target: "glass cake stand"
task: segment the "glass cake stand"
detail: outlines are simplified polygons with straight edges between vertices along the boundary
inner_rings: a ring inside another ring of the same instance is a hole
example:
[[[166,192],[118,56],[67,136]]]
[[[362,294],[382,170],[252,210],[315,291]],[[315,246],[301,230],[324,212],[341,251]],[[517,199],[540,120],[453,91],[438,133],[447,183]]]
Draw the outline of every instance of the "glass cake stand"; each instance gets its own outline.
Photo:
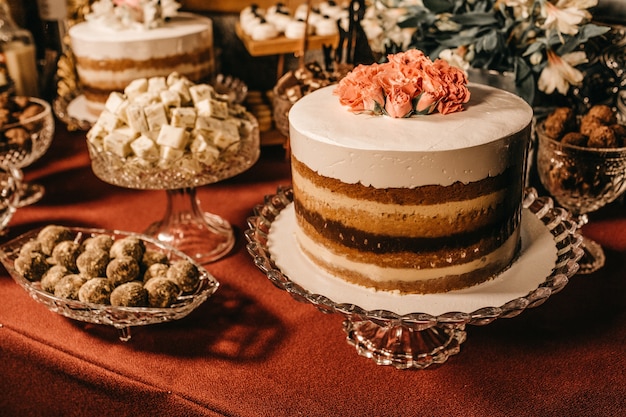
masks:
[[[196,159],[188,152],[180,158],[169,162],[165,165],[160,163],[148,164],[144,160],[134,157],[124,158],[97,148],[93,143],[87,141],[92,164],[92,169],[96,176],[105,182],[122,187],[149,190],[166,190],[167,204],[163,218],[149,226],[145,233],[186,253],[199,263],[204,264],[218,260],[230,252],[235,242],[233,229],[229,222],[215,214],[202,211],[196,195],[196,187],[218,182],[242,173],[251,167],[260,157],[260,134],[256,118],[247,112],[244,117],[250,122],[251,128],[247,134],[229,148],[222,150],[217,160],[207,165]]]
[[[248,251],[257,266],[277,287],[286,291],[298,301],[310,303],[324,313],[338,313],[344,316],[343,328],[349,344],[353,345],[359,355],[372,359],[379,365],[390,365],[400,369],[414,368],[422,369],[434,364],[444,363],[450,356],[459,353],[461,344],[466,340],[466,325],[485,325],[499,318],[515,317],[527,308],[539,306],[553,294],[561,290],[578,269],[578,261],[582,255],[581,238],[577,231],[577,226],[565,209],[555,207],[550,197],[539,197],[535,189],[526,189],[523,205],[520,254],[510,267],[490,280],[474,287],[442,294],[400,294],[389,292],[379,292],[342,281],[320,269],[301,254],[294,237],[295,220],[291,187],[280,187],[275,195],[266,196],[264,203],[255,207],[253,216],[248,219],[248,228],[245,233]]]

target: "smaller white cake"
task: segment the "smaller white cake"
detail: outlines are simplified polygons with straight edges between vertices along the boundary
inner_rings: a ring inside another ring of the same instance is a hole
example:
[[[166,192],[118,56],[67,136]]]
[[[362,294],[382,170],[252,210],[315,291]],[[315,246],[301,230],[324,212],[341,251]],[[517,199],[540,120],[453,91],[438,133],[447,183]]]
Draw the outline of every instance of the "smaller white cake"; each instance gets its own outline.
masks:
[[[164,0],[162,13],[168,10],[172,15],[162,21],[148,21],[148,9],[134,10],[121,9],[121,5],[113,9],[102,7],[109,3],[97,1],[92,4],[92,13],[87,15],[85,21],[72,26],[69,31],[72,51],[76,59],[76,69],[81,86],[86,99],[89,112],[95,115],[99,115],[109,94],[114,91],[121,92],[132,80],[166,75],[176,71],[195,82],[207,81],[213,73],[215,65],[213,47],[213,28],[211,19],[191,13],[175,13],[165,7],[172,7],[173,2]],[[139,15],[142,19],[138,21],[130,19]]]

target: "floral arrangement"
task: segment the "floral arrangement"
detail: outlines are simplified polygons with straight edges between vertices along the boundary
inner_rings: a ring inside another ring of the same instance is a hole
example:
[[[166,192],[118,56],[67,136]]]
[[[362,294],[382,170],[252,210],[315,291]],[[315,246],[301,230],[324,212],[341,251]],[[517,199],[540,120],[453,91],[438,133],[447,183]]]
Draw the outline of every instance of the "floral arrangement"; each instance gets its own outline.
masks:
[[[333,91],[338,96],[341,104],[349,107],[351,111],[359,113],[365,112],[376,115],[386,115],[396,118],[403,118],[418,114],[429,114],[437,110],[442,115],[463,110],[463,104],[469,100],[470,93],[466,86],[468,79],[462,70],[441,59],[431,60],[421,51],[413,49],[408,51],[389,55],[386,62],[381,64],[359,65],[340,81]]]
[[[176,15],[181,6],[176,0],[97,0],[91,6],[91,12],[85,16],[86,20],[115,30],[128,29],[142,30],[146,29],[150,29],[162,26],[167,19]]]
[[[549,95],[556,93],[566,96],[572,86],[580,86],[585,76],[578,66],[588,61],[584,46],[591,39],[607,32],[611,28],[591,23],[592,17],[589,9],[597,5],[598,0],[375,0],[373,11],[368,18],[377,20],[379,30],[370,32],[370,45],[381,52],[386,53],[415,48],[425,51],[429,56],[444,58],[453,64],[465,69],[472,67],[514,73],[518,93],[532,104],[537,91]]]

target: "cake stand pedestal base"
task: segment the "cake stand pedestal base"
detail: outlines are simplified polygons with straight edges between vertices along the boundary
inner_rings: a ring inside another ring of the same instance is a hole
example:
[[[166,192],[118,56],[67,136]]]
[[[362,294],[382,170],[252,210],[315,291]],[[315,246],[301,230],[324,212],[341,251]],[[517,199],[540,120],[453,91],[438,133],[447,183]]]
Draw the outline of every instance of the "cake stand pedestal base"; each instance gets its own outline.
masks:
[[[422,369],[434,364],[440,364],[446,362],[449,357],[460,352],[460,346],[466,339],[465,325],[454,325],[449,327],[435,326],[421,330],[417,330],[403,325],[390,324],[380,325],[368,320],[362,321],[345,320],[343,326],[349,344],[355,347],[359,355],[372,359],[379,365],[390,365],[400,369],[407,369],[411,368]]]
[[[229,222],[217,215],[203,212],[196,197],[196,188],[183,188],[167,190],[167,203],[166,212],[162,220],[152,224],[144,233],[174,247],[183,252],[202,265],[220,259],[228,254],[234,246],[235,240],[233,229]]]

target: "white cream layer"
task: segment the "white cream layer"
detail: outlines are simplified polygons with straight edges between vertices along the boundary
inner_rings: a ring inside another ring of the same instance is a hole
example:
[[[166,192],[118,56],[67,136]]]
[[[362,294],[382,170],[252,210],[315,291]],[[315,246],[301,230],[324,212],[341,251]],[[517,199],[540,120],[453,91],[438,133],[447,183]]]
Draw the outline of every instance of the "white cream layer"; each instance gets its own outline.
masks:
[[[82,22],[71,27],[69,31],[72,50],[75,55],[92,59],[123,59],[144,60],[182,54],[213,46],[213,37],[212,20],[206,17],[189,13],[180,13],[162,27],[146,30],[114,30],[92,25],[88,22]]]
[[[532,108],[521,98],[505,91],[477,84],[470,84],[471,98],[464,111],[445,115],[437,113],[426,116],[416,116],[406,119],[352,113],[339,103],[338,97],[333,94],[334,86],[319,89],[296,102],[289,112],[291,151],[296,158],[321,175],[338,179],[346,183],[360,183],[378,188],[399,187],[411,188],[431,184],[449,185],[458,181],[466,183],[502,173],[510,165],[523,165],[530,134],[530,125],[533,114]]]
[[[472,272],[495,263],[500,263],[503,259],[512,258],[518,242],[519,234],[515,233],[500,247],[491,253],[479,259],[470,262],[439,268],[418,269],[410,268],[385,268],[375,265],[352,261],[342,256],[337,255],[313,241],[302,231],[300,227],[295,227],[295,239],[305,252],[311,253],[323,262],[345,270],[354,271],[376,282],[387,282],[391,281],[412,282],[422,281],[450,276],[456,276]]]

